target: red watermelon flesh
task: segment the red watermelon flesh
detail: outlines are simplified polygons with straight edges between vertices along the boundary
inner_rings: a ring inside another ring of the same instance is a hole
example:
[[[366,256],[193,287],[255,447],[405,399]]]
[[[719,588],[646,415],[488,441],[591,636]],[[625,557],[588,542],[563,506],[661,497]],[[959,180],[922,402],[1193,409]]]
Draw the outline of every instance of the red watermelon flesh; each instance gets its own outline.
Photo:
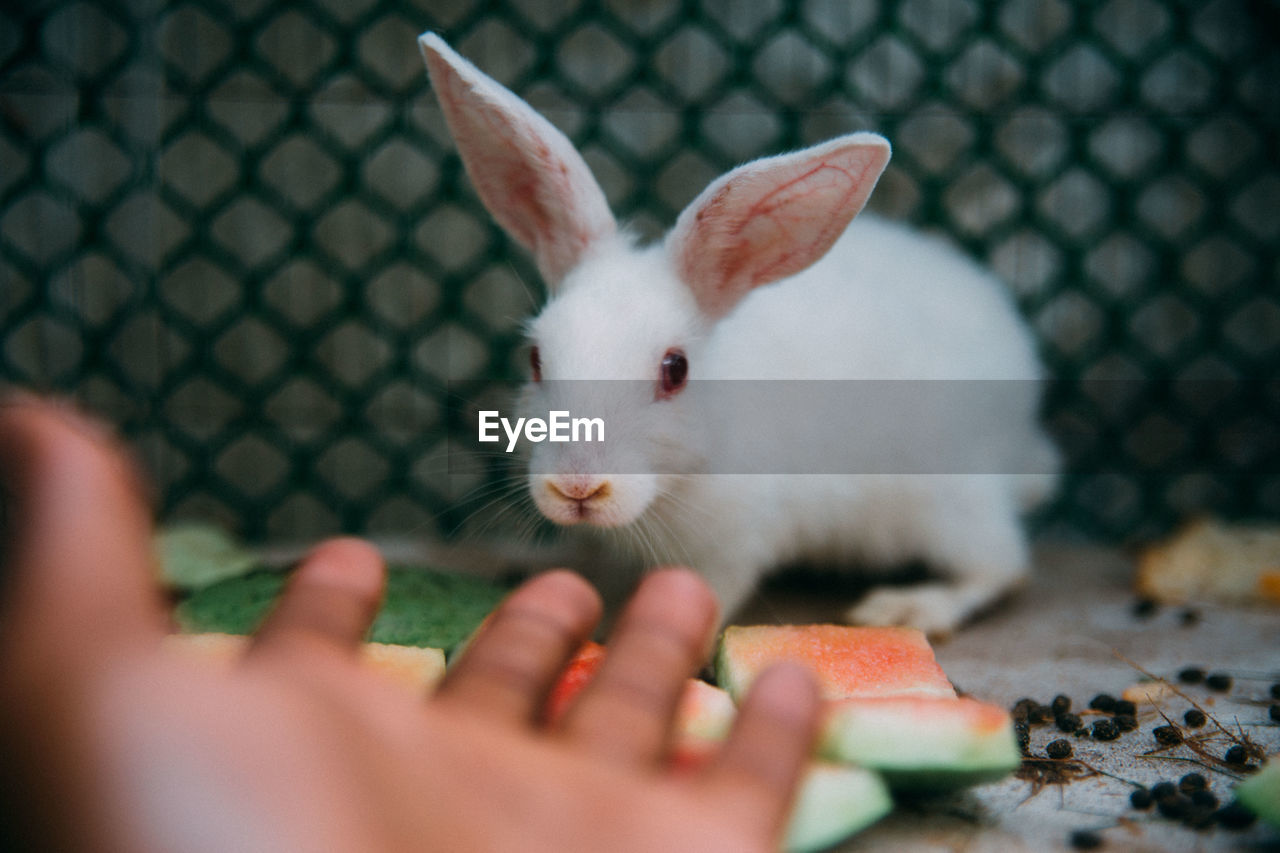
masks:
[[[727,736],[735,714],[734,703],[726,691],[699,679],[689,678],[678,705],[674,730],[678,744],[687,741],[716,742]],[[588,642],[576,653],[550,692],[545,708],[544,716],[548,723],[554,724],[561,718],[576,697],[595,675],[605,658],[607,648],[599,643]]]
[[[783,847],[790,853],[803,853],[824,849],[874,823],[892,810],[892,802],[884,782],[877,773],[858,767],[812,761],[797,792]],[[694,774],[707,766],[719,751],[720,743],[727,737],[737,711],[729,692],[703,681],[690,678],[682,694],[676,716],[674,741],[668,759],[668,768],[678,774]],[[552,723],[560,719],[578,694],[596,674],[606,655],[606,647],[590,641],[574,656],[551,691],[546,706],[546,719]]]
[[[784,660],[802,663],[816,676],[828,707],[819,752],[827,760],[856,764],[883,772],[891,787],[914,790],[946,790],[1000,778],[1018,767],[1020,759],[1010,715],[1002,707],[958,697],[936,660],[924,634],[913,629],[814,625],[733,627],[726,629],[717,659],[717,677],[735,698],[740,698],[754,678],[769,665]]]
[[[719,751],[720,744],[711,740],[695,739],[679,740],[673,747],[668,757],[668,768],[678,774],[694,774],[709,765]]]
[[[816,676],[824,699],[907,695],[955,698],[956,692],[939,665],[924,634],[916,629],[897,627],[863,627],[834,625],[776,626],[733,626],[725,629],[717,662],[718,681],[739,702],[755,678],[770,665],[784,660],[802,663]]]
[[[549,695],[544,710],[544,717],[548,723],[554,724],[562,717],[573,700],[586,685],[593,678],[604,658],[605,648],[602,644],[589,641],[582,646],[564,669]]]

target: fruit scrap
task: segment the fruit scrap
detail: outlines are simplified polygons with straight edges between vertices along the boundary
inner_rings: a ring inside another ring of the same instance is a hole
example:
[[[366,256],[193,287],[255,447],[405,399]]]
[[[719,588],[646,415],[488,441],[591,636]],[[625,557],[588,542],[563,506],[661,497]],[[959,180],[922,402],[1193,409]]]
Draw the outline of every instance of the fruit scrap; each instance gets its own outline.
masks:
[[[361,645],[361,659],[366,666],[421,695],[427,695],[436,687],[445,672],[445,659],[442,649],[405,646],[369,642]],[[165,637],[164,646],[180,655],[203,659],[219,666],[229,666],[244,653],[250,641],[248,636],[211,632],[191,634],[175,634]]]
[[[1270,760],[1256,773],[1235,787],[1236,800],[1259,818],[1273,826],[1280,827],[1280,757],[1272,756]]]
[[[717,662],[717,680],[739,700],[754,679],[771,664],[789,660],[803,664],[815,675],[824,699],[917,696],[956,698],[956,691],[941,669],[924,634],[916,629],[897,627],[857,627],[833,625],[805,625],[801,626],[731,626],[724,631]]]
[[[1211,519],[1198,519],[1185,525],[1166,541],[1149,546],[1139,555],[1136,582],[1136,594],[1162,602],[1183,604],[1194,601],[1214,601],[1243,604],[1280,605],[1280,525],[1233,525]]]
[[[562,718],[573,700],[594,676],[604,659],[605,647],[601,644],[594,642],[587,642],[578,651],[561,673],[546,701],[543,716],[546,721],[553,724]]]
[[[1164,681],[1148,681],[1144,680],[1125,688],[1121,695],[1125,699],[1137,705],[1157,705],[1174,697],[1176,692],[1172,685]]]
[[[965,697],[951,699],[907,696],[836,700],[830,706],[821,743],[822,753],[831,759],[870,767],[883,772],[892,787],[924,792],[943,791],[996,780],[1016,770],[1022,761],[1009,714],[998,706]]]
[[[864,829],[890,812],[893,806],[887,787],[879,774],[861,767],[813,761],[805,771],[786,832],[784,848],[791,853],[804,853],[824,849]],[[721,742],[727,737],[737,711],[728,691],[692,677],[686,683],[678,707],[668,765],[673,772],[681,774],[697,773],[713,759]],[[608,653],[605,646],[589,641],[577,652],[553,687],[544,709],[544,719],[553,724],[564,716],[571,704],[597,673]]]
[[[1280,569],[1263,572],[1259,577],[1257,586],[1259,594],[1263,599],[1273,603],[1280,604]]]
[[[674,729],[676,734],[674,749],[677,757],[687,759],[686,764],[697,764],[696,756],[707,750],[699,748],[704,744],[714,744],[727,736],[736,712],[733,701],[725,691],[698,679],[690,678],[686,683],[677,710]],[[553,725],[562,718],[574,700],[596,675],[606,656],[606,647],[596,642],[587,642],[578,651],[563,671],[548,696],[543,713],[544,720]],[[686,747],[688,753],[682,756],[678,750]]]
[[[916,791],[942,791],[999,779],[1018,768],[1021,757],[1011,715],[1002,708],[967,697],[958,697],[923,634],[913,629],[813,625],[805,626],[737,626],[726,629],[717,659],[717,680],[739,701],[755,677],[771,664],[786,660],[802,663],[814,673],[828,706],[819,748],[827,760],[856,764],[882,772],[892,788]]]

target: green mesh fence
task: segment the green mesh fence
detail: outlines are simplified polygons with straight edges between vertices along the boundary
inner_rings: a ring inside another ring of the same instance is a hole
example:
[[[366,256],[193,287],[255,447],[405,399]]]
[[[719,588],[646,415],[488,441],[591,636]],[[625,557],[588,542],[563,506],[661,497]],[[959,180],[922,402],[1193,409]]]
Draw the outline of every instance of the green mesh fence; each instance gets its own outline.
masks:
[[[160,479],[166,513],[221,518],[247,536],[308,536],[329,531],[449,533],[502,489],[498,468],[451,475],[448,438],[464,426],[447,395],[484,396],[520,374],[519,323],[541,296],[530,262],[493,227],[466,183],[428,89],[414,37],[430,28],[530,101],[576,140],[620,213],[653,235],[710,179],[738,162],[860,128],[882,131],[895,143],[895,158],[871,206],[943,232],[998,269],[1033,322],[1054,375],[1067,380],[1276,379],[1280,374],[1280,50],[1280,7],[1274,1],[842,0],[536,0],[75,2],[29,0],[0,10],[0,378],[72,393],[125,428]],[[1116,430],[1088,432],[1105,404],[1086,382],[1053,385],[1046,417],[1078,428],[1074,466],[1041,529],[1112,539],[1147,534],[1192,511],[1239,517],[1280,515],[1274,384],[1228,387],[1203,432],[1185,436],[1177,394],[1149,396]]]

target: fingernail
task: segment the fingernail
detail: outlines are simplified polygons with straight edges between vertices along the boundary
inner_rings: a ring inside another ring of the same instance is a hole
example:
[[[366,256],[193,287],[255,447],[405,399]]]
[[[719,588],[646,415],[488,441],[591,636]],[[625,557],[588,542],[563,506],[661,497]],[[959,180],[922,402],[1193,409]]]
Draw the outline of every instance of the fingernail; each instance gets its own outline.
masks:
[[[347,538],[326,541],[312,550],[303,561],[307,582],[345,589],[361,594],[374,594],[380,590],[383,580],[381,556],[373,546],[362,540]]]
[[[782,662],[771,666],[758,677],[753,687],[757,707],[783,722],[789,724],[804,725],[813,719],[819,699],[817,685],[811,673],[802,666],[791,662]]]

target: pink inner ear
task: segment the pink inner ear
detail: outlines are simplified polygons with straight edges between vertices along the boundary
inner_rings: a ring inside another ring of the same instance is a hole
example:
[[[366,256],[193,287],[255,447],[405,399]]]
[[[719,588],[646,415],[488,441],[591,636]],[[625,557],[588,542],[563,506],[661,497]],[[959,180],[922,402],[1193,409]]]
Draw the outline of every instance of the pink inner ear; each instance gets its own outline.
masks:
[[[484,198],[496,197],[499,192],[509,200],[509,209],[495,211],[495,217],[526,248],[536,251],[540,243],[545,244],[555,227],[552,217],[542,202],[539,176],[524,159],[492,158],[491,162],[480,162],[474,180]],[[491,118],[488,133],[511,135],[511,128]],[[545,162],[551,158],[544,145],[539,145],[527,155]]]
[[[544,162],[551,160],[548,149],[531,134],[523,133],[515,126],[513,117],[485,103],[483,98],[466,94],[466,82],[446,63],[440,62],[441,77],[448,83],[437,93],[449,118],[460,153],[474,161],[468,171],[482,199],[488,204],[493,200],[504,200],[491,206],[496,219],[523,246],[532,251],[537,250],[539,238],[553,230],[552,220],[539,199],[539,177],[524,157],[514,155],[508,147],[491,145],[493,140],[532,139],[537,150],[527,154]]]
[[[679,263],[703,310],[715,318],[728,312],[750,289],[796,274],[820,259],[831,247],[864,204],[887,160],[887,147],[881,144],[853,144],[825,152],[823,156],[799,157],[792,164],[764,161],[757,167],[749,165],[729,178],[698,210],[691,231],[681,247]]]
[[[722,257],[724,279],[729,282],[745,277],[747,289],[796,273],[820,258],[842,233],[849,221],[831,213],[848,206],[864,179],[867,165],[856,175],[837,164],[821,163],[766,195],[747,210],[745,217],[731,233],[738,240]]]
[[[533,252],[547,285],[554,287],[580,259],[592,243],[615,232],[615,223],[603,194],[586,165],[567,138],[521,100],[458,57],[427,48],[427,61],[441,104],[468,173],[488,211],[514,239]]]

